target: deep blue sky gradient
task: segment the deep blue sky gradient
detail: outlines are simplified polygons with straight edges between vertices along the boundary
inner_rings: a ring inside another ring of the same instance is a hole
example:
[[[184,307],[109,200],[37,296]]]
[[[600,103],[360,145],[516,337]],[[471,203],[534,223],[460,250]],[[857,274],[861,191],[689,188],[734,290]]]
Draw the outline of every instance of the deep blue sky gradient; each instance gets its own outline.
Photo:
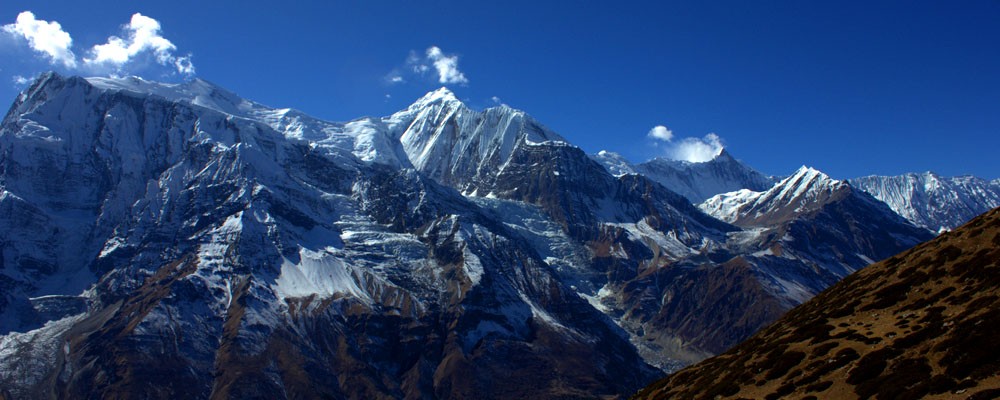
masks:
[[[198,76],[226,87],[241,95],[271,106],[296,108],[323,119],[338,120],[393,113],[440,84],[430,77],[389,86],[384,79],[393,68],[402,68],[409,51],[421,53],[432,44],[459,56],[459,67],[470,83],[450,88],[475,109],[490,106],[493,96],[532,115],[590,153],[607,148],[638,162],[664,153],[664,148],[645,136],[654,125],[665,124],[679,138],[718,133],[732,154],[768,174],[788,174],[804,163],[838,178],[932,170],[945,175],[973,174],[992,179],[1000,174],[1000,1],[949,1],[779,2],[767,1],[657,2],[546,2],[542,1],[466,2],[422,1],[277,2],[267,1],[211,2],[199,1],[139,2],[19,1],[0,2],[0,24],[12,23],[20,11],[32,10],[39,19],[59,21],[73,37],[77,55],[115,33],[137,11],[160,21],[165,35],[183,53],[192,53]],[[0,49],[0,99],[12,100],[18,91],[9,81],[14,74],[31,75],[52,67],[37,56],[6,41]]]

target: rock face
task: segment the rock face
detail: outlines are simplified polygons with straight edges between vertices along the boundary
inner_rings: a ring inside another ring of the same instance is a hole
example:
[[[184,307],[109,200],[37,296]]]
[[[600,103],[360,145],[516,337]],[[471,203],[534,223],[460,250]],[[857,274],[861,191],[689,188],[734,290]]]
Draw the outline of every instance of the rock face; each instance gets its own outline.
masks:
[[[938,232],[955,228],[987,210],[1000,206],[1000,180],[989,181],[972,176],[942,177],[931,172],[917,174],[913,173],[896,176],[869,176],[850,180],[851,185],[869,193],[876,198],[886,203],[889,207],[914,224]]]
[[[267,108],[202,80],[168,85],[139,79],[78,78],[44,74],[19,97],[0,125],[0,227],[0,385],[14,398],[243,398],[247,397],[420,398],[588,398],[629,394],[666,370],[721,352],[869,260],[909,247],[928,236],[897,218],[867,231],[844,221],[845,215],[879,221],[887,209],[876,202],[839,202],[779,215],[780,225],[741,226],[714,219],[666,186],[640,175],[615,175],[525,113],[503,106],[480,111],[469,109],[445,88],[431,93],[394,115],[337,123],[317,120],[294,110]]]
[[[1000,346],[995,339],[1000,323],[1000,250],[1000,209],[994,209],[952,232],[852,274],[730,351],[682,370],[644,389],[634,397],[639,399],[696,398],[873,398],[880,399],[946,397],[989,399],[1000,397]]]

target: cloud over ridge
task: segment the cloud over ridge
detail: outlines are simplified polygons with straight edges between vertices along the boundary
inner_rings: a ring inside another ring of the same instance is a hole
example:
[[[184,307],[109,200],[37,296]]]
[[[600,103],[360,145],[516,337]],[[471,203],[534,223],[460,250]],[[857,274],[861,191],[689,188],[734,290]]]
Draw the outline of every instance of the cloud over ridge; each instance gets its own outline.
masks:
[[[106,65],[115,68],[120,68],[144,52],[151,52],[155,57],[157,64],[174,67],[178,73],[189,75],[194,74],[194,68],[189,56],[178,57],[173,54],[176,49],[175,45],[161,35],[161,26],[159,21],[135,12],[128,24],[124,25],[125,38],[114,36],[109,37],[106,43],[93,46],[90,51],[91,57],[86,57],[82,60],[89,65]]]
[[[720,155],[724,147],[722,140],[716,133],[709,133],[702,138],[692,137],[687,137],[675,142],[673,131],[663,125],[656,125],[647,133],[647,137],[660,141],[667,142],[666,152],[666,156],[671,159],[696,163],[709,161]]]
[[[25,39],[31,50],[44,55],[51,65],[60,66],[69,70],[81,70],[88,73],[110,74],[115,75],[125,73],[130,65],[136,64],[145,57],[151,57],[152,61],[161,66],[168,68],[171,72],[187,76],[195,75],[195,69],[190,54],[180,56],[175,54],[177,47],[162,35],[160,21],[138,13],[133,14],[129,22],[122,25],[122,36],[110,36],[105,43],[95,45],[85,52],[85,56],[78,58],[72,49],[73,45],[72,35],[64,30],[59,22],[39,20],[32,11],[23,11],[17,17],[16,22],[0,26],[0,31],[18,39]]]
[[[710,133],[701,138],[688,137],[670,147],[667,153],[670,158],[677,160],[681,160],[691,162],[704,162],[712,160],[721,153],[724,147],[721,139],[716,133]]]
[[[439,83],[446,84],[467,84],[468,80],[462,72],[458,68],[458,55],[453,55],[449,56],[444,54],[440,48],[436,46],[431,46],[426,51],[427,60],[431,61],[439,76]]]

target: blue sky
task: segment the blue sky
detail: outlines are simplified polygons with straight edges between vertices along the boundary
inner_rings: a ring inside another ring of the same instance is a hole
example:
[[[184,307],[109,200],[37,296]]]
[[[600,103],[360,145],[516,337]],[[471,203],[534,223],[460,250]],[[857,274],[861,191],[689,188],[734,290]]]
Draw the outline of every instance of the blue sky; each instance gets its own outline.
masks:
[[[786,174],[805,163],[838,178],[932,170],[945,175],[972,174],[993,179],[1000,175],[1000,1],[781,2],[525,2],[359,1],[341,2],[151,2],[7,1],[0,4],[0,41],[0,102],[12,101],[20,87],[14,80],[51,69],[68,74],[135,74],[149,79],[178,80],[197,75],[246,97],[275,107],[293,107],[323,119],[340,120],[391,114],[445,81],[472,108],[490,107],[497,100],[526,111],[590,153],[607,148],[638,162],[656,156],[690,155],[697,145],[710,148],[715,137],[734,155],[766,173]],[[17,15],[30,10],[37,21],[57,22],[73,43],[59,51],[57,34],[36,41],[34,50]],[[660,139],[649,136],[655,126]]]

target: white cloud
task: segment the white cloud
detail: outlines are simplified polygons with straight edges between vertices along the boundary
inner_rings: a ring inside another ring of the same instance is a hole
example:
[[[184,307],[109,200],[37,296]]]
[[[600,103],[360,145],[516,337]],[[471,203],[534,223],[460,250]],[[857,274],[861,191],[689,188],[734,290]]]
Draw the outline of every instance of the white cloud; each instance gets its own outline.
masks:
[[[395,69],[385,76],[385,80],[389,85],[406,82],[403,73],[420,77],[425,76],[432,72],[435,72],[437,82],[443,84],[458,84],[463,85],[470,82],[458,68],[458,55],[446,54],[438,46],[430,46],[422,55],[414,51],[410,52],[406,59],[404,68],[399,68]]]
[[[175,56],[176,46],[170,41],[161,35],[161,26],[159,21],[136,12],[131,18],[130,22],[123,27],[125,38],[114,36],[109,37],[106,43],[93,46],[89,52],[90,56],[83,59],[85,64],[96,67],[109,66],[118,70],[141,54],[151,53],[158,64],[174,68],[177,72],[186,75],[191,75],[195,74],[195,68],[189,55],[185,56]]]
[[[661,125],[657,125],[649,131],[647,136],[655,139],[670,142],[673,138],[673,132],[665,126]]]
[[[676,160],[681,160],[691,162],[705,162],[713,159],[720,154],[724,147],[721,139],[716,133],[709,133],[703,138],[686,138],[667,149],[667,156]]]
[[[453,55],[449,56],[444,54],[441,49],[436,46],[432,46],[426,50],[427,59],[432,62],[435,69],[437,70],[439,78],[439,83],[446,84],[467,84],[468,80],[458,68],[458,55]]]
[[[72,51],[72,39],[69,33],[63,31],[61,26],[58,22],[52,21],[37,20],[31,11],[24,11],[18,15],[15,23],[4,25],[1,29],[7,33],[27,39],[29,45],[34,51],[46,54],[52,64],[61,63],[68,68],[75,68],[77,64],[76,57]]]
[[[30,83],[30,79],[20,75],[16,75],[12,77],[12,79],[13,83],[17,86],[22,86],[26,85]]]
[[[496,96],[492,96],[491,99],[492,102],[496,104],[501,104],[501,100],[500,98]]]
[[[32,11],[24,11],[18,15],[15,23],[3,25],[0,29],[10,35],[27,39],[29,45],[32,50],[45,54],[53,65],[60,64],[68,70],[82,70],[88,73],[110,73],[114,75],[122,74],[129,64],[134,64],[141,69],[145,64],[135,62],[146,54],[155,63],[177,73],[187,76],[195,75],[195,68],[190,55],[175,55],[177,47],[169,40],[162,36],[160,23],[156,20],[138,13],[133,14],[128,24],[123,25],[123,35],[109,37],[106,43],[93,46],[82,59],[78,59],[72,50],[72,37],[55,21],[50,22],[36,19]]]

